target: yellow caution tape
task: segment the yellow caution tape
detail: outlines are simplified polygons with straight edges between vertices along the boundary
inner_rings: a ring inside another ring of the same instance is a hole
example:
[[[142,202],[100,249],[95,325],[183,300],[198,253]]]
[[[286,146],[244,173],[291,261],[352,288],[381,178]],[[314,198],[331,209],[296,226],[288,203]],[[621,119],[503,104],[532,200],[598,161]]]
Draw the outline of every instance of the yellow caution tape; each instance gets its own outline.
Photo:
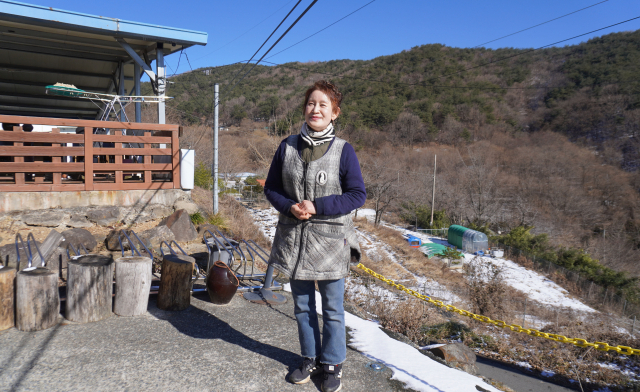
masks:
[[[581,348],[592,347],[600,351],[614,351],[619,354],[628,355],[640,355],[640,350],[625,346],[611,346],[607,343],[603,342],[599,342],[591,343],[584,339],[574,338],[570,338],[560,335],[542,332],[534,329],[528,329],[515,324],[508,324],[500,320],[493,320],[485,316],[475,314],[466,310],[460,309],[452,305],[446,305],[441,301],[432,299],[426,296],[384,277],[360,263],[356,266],[380,280],[397,289],[438,307],[485,323],[492,324],[501,328],[508,328],[512,331],[524,333],[530,335],[564,343],[569,343]]]

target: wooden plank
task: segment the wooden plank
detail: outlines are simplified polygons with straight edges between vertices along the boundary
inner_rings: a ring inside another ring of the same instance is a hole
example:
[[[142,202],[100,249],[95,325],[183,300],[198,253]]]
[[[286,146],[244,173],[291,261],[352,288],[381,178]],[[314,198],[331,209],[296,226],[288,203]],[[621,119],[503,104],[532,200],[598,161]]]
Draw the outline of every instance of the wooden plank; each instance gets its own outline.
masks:
[[[3,183],[0,187],[0,192],[32,192],[36,191],[47,192],[84,191],[86,186],[83,184],[62,184],[58,185],[52,184],[25,184],[19,185],[13,184],[9,184],[5,185]]]
[[[42,162],[28,162],[24,163],[20,162],[8,162],[6,163],[2,163],[2,172],[29,173],[73,172],[82,172],[85,167],[85,163],[64,163]],[[169,169],[153,169],[151,170],[171,170]]]
[[[25,174],[23,173],[16,173],[14,174],[15,178],[15,183],[17,186],[24,185],[25,183]],[[14,157],[14,163],[22,164],[24,161],[24,157],[19,156],[15,156],[17,157]],[[21,127],[18,126],[14,127],[14,128],[13,132],[17,134],[21,134],[23,131]],[[14,146],[20,147],[24,146],[22,142],[16,142],[15,141]]]
[[[172,140],[171,142],[173,155],[172,160],[173,169],[173,173],[172,177],[173,181],[174,189],[181,189],[180,178],[180,156],[179,135],[177,131],[172,134]]]
[[[0,141],[16,142],[53,143],[83,143],[84,139],[83,135],[69,134],[56,134],[40,132],[22,132],[0,131]]]
[[[144,136],[119,136],[113,135],[95,134],[93,140],[97,142],[114,142],[137,143],[148,143],[167,144],[171,143],[171,137]]]
[[[99,155],[111,155],[115,154],[126,155],[135,155],[139,156],[148,155],[171,155],[172,153],[171,149],[149,148],[109,148],[96,147],[94,150],[94,154]]]
[[[67,147],[31,146],[17,146],[0,146],[0,156],[77,156],[84,156],[84,147]],[[155,149],[152,154],[156,154]]]
[[[84,163],[84,169],[85,189],[83,190],[89,191],[94,190],[93,185],[93,135],[93,128],[85,128],[84,139],[85,152]]]
[[[98,191],[103,190],[143,190],[168,189],[173,189],[173,182],[162,182],[140,183],[130,183],[124,182],[120,184],[108,183],[94,183],[94,190]]]
[[[157,171],[171,171],[172,167],[171,163],[158,163],[154,164],[136,163],[123,163],[119,164],[111,163],[93,163],[94,172],[105,171],[140,171],[150,170]]]
[[[93,128],[122,129],[134,129],[156,131],[172,131],[179,132],[180,125],[168,124],[134,123],[126,122],[84,120],[56,118],[18,116],[0,115],[0,123],[11,123],[62,126],[89,127]]]
[[[51,230],[50,232],[44,241],[39,247],[40,252],[44,258],[45,264],[51,255],[60,245],[64,240],[64,236],[55,230]],[[33,254],[32,266],[39,267],[41,266],[42,261],[40,257],[40,254],[36,251],[34,255]],[[59,271],[53,271],[57,273]]]

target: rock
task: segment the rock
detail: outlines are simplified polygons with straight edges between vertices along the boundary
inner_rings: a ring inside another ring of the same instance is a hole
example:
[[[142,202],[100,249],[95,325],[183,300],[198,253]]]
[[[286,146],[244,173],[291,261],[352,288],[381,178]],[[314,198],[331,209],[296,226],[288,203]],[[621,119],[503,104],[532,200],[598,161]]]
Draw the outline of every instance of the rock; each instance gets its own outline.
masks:
[[[109,232],[106,237],[104,241],[108,250],[113,251],[117,251],[121,250],[120,244],[118,239],[121,234],[122,230],[114,229]],[[122,241],[125,250],[130,249],[126,237],[123,236]],[[127,234],[130,235],[130,231],[127,231]]]
[[[85,215],[81,214],[72,214],[68,223],[67,222],[67,226],[75,228],[79,228],[90,227],[94,225],[87,219]]]
[[[38,210],[23,214],[18,218],[28,225],[33,226],[58,227],[63,220],[65,215],[63,211],[49,210]]]
[[[93,236],[96,241],[98,245],[99,248],[100,244],[104,244],[106,239],[106,235],[102,234],[93,234]]]
[[[164,225],[170,229],[173,233],[177,242],[188,242],[197,238],[198,234],[186,210],[180,209],[160,222],[159,226]]]
[[[153,204],[151,205],[145,206],[141,209],[131,208],[127,208],[122,210],[122,220],[125,224],[142,223],[152,220],[169,216],[173,213],[173,208],[166,206],[162,204]]]
[[[433,348],[429,350],[436,356],[445,360],[451,366],[462,370],[468,373],[475,375],[478,373],[478,369],[476,365],[476,354],[469,348],[461,343],[455,343],[453,344],[449,344],[439,347]]]
[[[81,244],[85,247],[87,251],[93,251],[97,246],[97,241],[89,231],[81,228],[75,228],[61,232],[67,242],[71,244],[82,253],[84,253]]]
[[[108,226],[117,223],[119,220],[119,216],[120,212],[119,207],[111,206],[106,207],[100,207],[87,211],[86,215],[89,220],[101,226]]]
[[[197,227],[198,236],[201,237],[203,236],[206,230],[209,230],[212,234],[217,235],[216,230],[218,227],[214,225],[210,224],[202,224]]]
[[[175,240],[175,236],[173,232],[165,225],[160,225],[153,228],[145,231],[139,234],[140,239],[145,243],[149,249],[159,249],[162,241],[166,241],[168,243],[173,240]]]
[[[196,204],[189,200],[178,200],[174,205],[174,209],[179,210],[184,209],[189,215],[193,214],[198,211],[200,209],[197,204]]]

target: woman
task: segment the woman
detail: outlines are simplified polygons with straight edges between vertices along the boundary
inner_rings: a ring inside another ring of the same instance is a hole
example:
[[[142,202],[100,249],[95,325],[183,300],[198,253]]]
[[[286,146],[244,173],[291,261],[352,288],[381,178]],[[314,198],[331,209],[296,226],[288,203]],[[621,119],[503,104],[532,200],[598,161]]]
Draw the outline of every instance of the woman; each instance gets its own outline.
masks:
[[[264,188],[267,199],[280,213],[270,259],[271,264],[290,278],[303,362],[288,378],[292,383],[301,384],[308,382],[311,375],[324,371],[323,392],[334,392],[341,389],[342,365],[346,358],[346,338],[343,303],[345,278],[348,274],[350,258],[360,259],[360,250],[349,213],[365,204],[366,194],[359,164],[353,147],[345,141],[335,136],[333,121],[339,116],[342,95],[331,82],[318,81],[306,91],[303,109],[305,120],[299,135],[291,135],[281,143],[274,156]],[[316,309],[315,280],[322,299],[323,329],[321,338]]]

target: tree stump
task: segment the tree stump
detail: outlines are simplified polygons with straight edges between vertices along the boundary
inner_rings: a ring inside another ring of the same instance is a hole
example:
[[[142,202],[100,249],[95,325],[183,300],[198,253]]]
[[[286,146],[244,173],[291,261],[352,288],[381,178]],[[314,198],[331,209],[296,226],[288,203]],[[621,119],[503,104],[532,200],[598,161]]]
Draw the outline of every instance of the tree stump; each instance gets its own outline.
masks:
[[[7,267],[0,268],[0,331],[11,328],[15,325],[15,285],[16,269]]]
[[[113,258],[109,256],[93,255],[86,255],[74,260],[68,260],[67,293],[65,313],[67,319],[74,322],[85,323],[102,320],[110,316],[112,312],[113,274]]]
[[[37,331],[47,329],[57,324],[60,307],[60,303],[58,289],[58,274],[45,268],[36,268],[29,270],[24,270],[17,273],[16,280],[16,313],[15,322],[17,330],[26,331]]]
[[[183,255],[164,255],[161,270],[161,278],[157,303],[158,308],[165,310],[183,310],[189,307],[191,295],[190,288],[190,284],[195,261],[194,257]]]
[[[147,257],[122,257],[115,260],[115,276],[116,284],[114,306],[114,313],[120,316],[137,316],[146,313],[147,309],[152,277],[152,260]]]

